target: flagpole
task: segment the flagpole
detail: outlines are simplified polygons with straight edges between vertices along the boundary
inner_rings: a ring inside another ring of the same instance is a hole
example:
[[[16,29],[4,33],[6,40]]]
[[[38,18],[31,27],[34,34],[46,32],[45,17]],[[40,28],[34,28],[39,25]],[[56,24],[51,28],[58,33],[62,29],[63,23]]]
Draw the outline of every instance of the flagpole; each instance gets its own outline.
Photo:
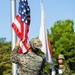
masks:
[[[11,25],[13,21],[14,21],[16,13],[16,0],[10,0],[10,6],[11,18]],[[11,34],[12,46],[12,51],[14,48],[16,43],[17,37],[13,29],[12,28],[11,26]],[[12,75],[17,75],[17,64],[13,63],[12,64]]]

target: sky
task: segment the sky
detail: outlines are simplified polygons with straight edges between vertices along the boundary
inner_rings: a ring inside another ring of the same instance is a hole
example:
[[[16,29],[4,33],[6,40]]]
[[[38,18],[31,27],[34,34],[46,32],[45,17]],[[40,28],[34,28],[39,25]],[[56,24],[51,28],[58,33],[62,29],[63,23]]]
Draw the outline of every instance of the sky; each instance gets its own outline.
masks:
[[[75,28],[75,0],[43,0],[44,10],[45,13],[46,27],[49,31],[51,27],[53,27],[54,22],[56,22],[58,20],[64,20],[68,19],[73,20],[74,24],[74,30]],[[10,8],[11,10],[11,6],[10,2],[13,0],[0,0],[0,38],[2,38],[6,37],[6,41],[11,41],[11,37],[12,39],[11,34],[12,36],[11,27],[11,23],[12,25],[11,20],[11,12]],[[31,21],[29,29],[29,35],[28,33],[29,39],[29,40],[34,37],[36,37],[40,34],[39,33],[41,22],[41,13],[40,0],[28,0],[29,6],[30,6],[31,14]],[[16,14],[18,14],[18,6],[19,0],[16,0]]]

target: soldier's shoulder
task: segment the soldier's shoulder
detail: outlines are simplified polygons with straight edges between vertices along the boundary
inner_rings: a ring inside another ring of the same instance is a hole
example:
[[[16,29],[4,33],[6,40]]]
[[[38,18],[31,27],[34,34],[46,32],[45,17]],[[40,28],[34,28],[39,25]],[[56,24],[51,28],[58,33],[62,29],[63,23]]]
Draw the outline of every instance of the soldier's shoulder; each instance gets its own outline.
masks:
[[[35,58],[40,61],[43,61],[43,57],[39,55],[35,55],[37,56]]]

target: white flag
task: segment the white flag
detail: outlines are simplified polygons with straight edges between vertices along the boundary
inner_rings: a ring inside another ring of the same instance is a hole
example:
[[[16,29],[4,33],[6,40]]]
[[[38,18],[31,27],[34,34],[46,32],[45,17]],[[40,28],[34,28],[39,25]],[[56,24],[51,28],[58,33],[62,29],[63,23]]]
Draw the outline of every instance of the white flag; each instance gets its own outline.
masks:
[[[49,62],[51,64],[50,69],[52,69],[51,75],[55,75],[56,72],[55,72],[53,58],[52,49],[49,38],[48,37],[48,36],[46,28],[45,17],[44,12],[43,3],[41,1],[41,24],[40,28],[39,39],[41,40],[42,44],[42,49],[41,47],[42,53],[43,51],[47,62]]]
[[[40,28],[39,39],[41,40],[42,44],[42,49],[41,47],[42,52],[44,52],[47,62],[50,62],[48,63],[53,64],[53,59],[51,55],[52,55],[52,51],[50,50],[50,46],[49,42],[50,44],[47,34],[46,25],[45,21],[45,17],[44,12],[43,3],[41,3],[41,24]]]

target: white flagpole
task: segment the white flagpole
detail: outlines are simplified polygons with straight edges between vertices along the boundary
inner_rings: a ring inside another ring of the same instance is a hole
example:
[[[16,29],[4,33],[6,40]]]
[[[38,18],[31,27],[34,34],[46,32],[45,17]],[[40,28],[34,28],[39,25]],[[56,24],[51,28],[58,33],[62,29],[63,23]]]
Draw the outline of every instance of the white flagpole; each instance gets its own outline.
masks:
[[[16,15],[16,0],[10,0],[10,4],[11,8],[10,6],[11,18],[11,23],[12,25],[12,21],[13,23]],[[14,48],[16,43],[17,37],[13,29],[12,28],[11,26],[11,32],[12,36],[11,34],[12,46],[12,51]],[[17,64],[13,63],[12,64],[12,75],[17,75]]]

